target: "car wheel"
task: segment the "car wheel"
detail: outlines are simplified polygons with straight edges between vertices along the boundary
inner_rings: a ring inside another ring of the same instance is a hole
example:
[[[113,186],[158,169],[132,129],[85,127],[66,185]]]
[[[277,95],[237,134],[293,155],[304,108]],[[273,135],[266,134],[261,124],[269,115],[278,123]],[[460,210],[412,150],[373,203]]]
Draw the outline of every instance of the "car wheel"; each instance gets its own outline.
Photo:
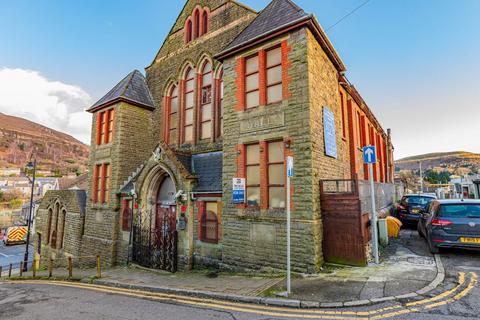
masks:
[[[434,245],[433,244],[430,239],[427,239],[428,243],[429,249],[432,254],[438,254],[440,253],[440,249]]]

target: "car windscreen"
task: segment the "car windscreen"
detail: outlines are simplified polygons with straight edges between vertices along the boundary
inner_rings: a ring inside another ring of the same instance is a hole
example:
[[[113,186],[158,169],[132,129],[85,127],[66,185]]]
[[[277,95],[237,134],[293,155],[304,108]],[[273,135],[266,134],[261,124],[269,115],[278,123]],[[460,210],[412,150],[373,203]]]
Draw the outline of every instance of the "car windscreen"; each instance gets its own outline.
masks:
[[[434,199],[430,197],[414,196],[409,196],[411,197],[406,197],[404,200],[405,203],[411,205],[419,205],[424,206],[430,203]]]
[[[442,218],[480,218],[480,204],[450,204],[446,205],[441,205],[438,216]]]

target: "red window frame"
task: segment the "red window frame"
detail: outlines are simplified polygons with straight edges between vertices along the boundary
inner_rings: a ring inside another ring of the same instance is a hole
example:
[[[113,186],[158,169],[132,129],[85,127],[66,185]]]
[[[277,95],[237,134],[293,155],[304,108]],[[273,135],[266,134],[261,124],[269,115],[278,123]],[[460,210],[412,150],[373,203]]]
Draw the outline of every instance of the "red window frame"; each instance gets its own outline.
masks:
[[[344,138],[346,138],[346,129],[345,112],[344,96],[343,92],[340,91],[340,95],[341,111],[342,130],[343,139]]]
[[[194,18],[193,16],[194,24],[194,39],[198,38],[200,35],[200,13],[198,9],[196,9],[194,13]]]
[[[188,43],[192,41],[193,30],[193,25],[191,19],[188,19],[188,20],[186,24],[186,43]]]
[[[192,113],[194,113],[195,105],[195,73],[193,69],[189,68],[186,74],[187,77],[191,72],[192,76],[190,78],[186,78],[184,84],[184,92],[183,115],[183,121],[182,138],[182,142],[184,143],[191,142],[195,139],[193,136],[194,129],[194,125],[195,121],[192,115],[192,123],[187,125],[186,122],[186,115],[187,111],[192,110]],[[190,94],[190,92],[193,96],[193,104],[192,106],[187,108],[187,102],[186,98],[187,94]],[[186,140],[186,130],[188,127],[192,127],[192,139],[190,140]],[[192,88],[191,90],[187,91],[188,84],[190,81],[193,83]]]
[[[261,205],[261,158],[261,152],[260,147],[261,149],[260,143],[255,143],[251,144],[245,145],[245,166],[246,188],[246,196],[248,196],[248,189],[251,188],[258,188],[259,190],[259,194],[258,205],[254,205],[253,207],[260,207]],[[248,168],[251,167],[258,167],[259,176],[259,183],[257,184],[253,184],[249,183],[248,174]],[[253,146],[258,146],[259,150],[259,152],[258,161],[254,163],[248,163],[248,148]],[[247,202],[247,207],[248,205],[248,200]]]
[[[260,106],[260,57],[259,52],[255,54],[250,56],[246,58],[245,59],[245,76],[244,80],[245,86],[245,109],[252,109],[257,107]],[[258,74],[258,83],[256,88],[249,90],[247,90],[247,78],[253,76]],[[258,92],[259,98],[256,105],[248,107],[248,95],[255,92]],[[256,58],[258,61],[258,66],[257,70],[249,73],[248,74],[247,69],[248,61]]]
[[[109,195],[111,180],[111,166],[108,162],[103,164],[99,164],[95,165],[94,169],[93,186],[93,192],[92,199],[93,203],[98,204],[98,203],[103,204],[108,204],[110,200],[110,193]]]
[[[114,133],[114,129],[115,111],[113,108],[108,110],[104,111],[98,113],[97,117],[96,140],[96,144],[99,145],[103,144],[107,144],[113,141]]]
[[[201,210],[200,215],[200,219],[199,224],[200,228],[199,237],[200,241],[204,242],[217,244],[219,241],[219,216],[220,212],[218,202],[209,201],[207,202],[203,202],[200,206]],[[217,212],[213,212],[210,215],[208,209],[207,211],[208,204],[213,204],[217,207]],[[213,233],[215,237],[211,238],[208,237],[209,231],[208,233],[208,228],[215,228]]]
[[[174,85],[170,90],[168,100],[168,105],[167,107],[168,113],[166,121],[167,133],[166,141],[170,144],[174,144],[177,142],[175,141],[171,141],[172,133],[172,131],[177,131],[177,139],[178,137],[178,120],[179,108],[178,89],[176,85]],[[172,101],[176,99],[177,106],[176,111],[172,113]],[[172,127],[172,124],[171,119],[173,115],[177,115],[177,121],[173,124],[176,126]]]
[[[131,228],[132,206],[131,208],[132,200],[130,199],[122,199],[122,230],[124,231],[128,231],[128,233],[131,229]]]
[[[208,31],[208,20],[209,20],[208,16],[208,12],[206,11],[204,11],[202,15],[202,35],[206,34]]]
[[[285,185],[285,174],[283,174],[283,184],[275,184],[271,183],[269,172],[270,172],[270,167],[274,165],[279,165],[280,163],[284,169],[285,164],[285,149],[283,143],[283,141],[279,140],[276,141],[269,141],[267,144],[267,151],[266,149],[267,155],[267,166],[266,164],[268,186],[267,184],[268,192],[268,204],[269,208],[273,208],[270,203],[270,189],[276,187],[283,187],[284,189],[284,193],[286,192]],[[274,162],[269,160],[270,152],[270,145],[274,144],[275,143],[282,143],[282,153],[283,157],[281,163],[280,161]],[[284,209],[282,207],[278,207],[276,208],[280,208]]]
[[[275,50],[280,49],[280,56],[282,56],[282,51],[282,49],[280,45],[272,47],[266,50],[265,59],[266,60],[265,65],[265,77],[266,81],[265,82],[266,88],[265,92],[266,96],[266,100],[267,104],[277,103],[283,100],[283,81],[282,76],[279,81],[272,83],[268,84],[268,70],[276,68],[280,66],[281,68],[281,72],[283,72],[283,70],[282,57],[281,58],[279,63],[269,66],[268,61],[268,53],[271,51]],[[269,101],[268,98],[268,89],[275,86],[279,86],[280,85],[282,92],[281,96],[279,100]]]
[[[105,135],[106,141],[107,144],[113,141],[114,133],[114,126],[115,114],[115,110],[113,109],[109,109],[107,115],[107,126],[106,130],[107,134]]]
[[[201,88],[200,92],[201,100],[200,98],[199,123],[199,136],[200,140],[205,140],[213,138],[213,119],[212,115],[213,109],[213,81],[214,83],[213,74],[213,65],[208,61],[203,64],[201,79]],[[211,111],[209,119],[203,119],[203,109],[210,104]],[[203,131],[203,127],[207,125],[211,126],[210,127],[210,136],[206,137],[202,136]],[[205,76],[210,76],[210,85],[205,85],[203,80]],[[208,90],[209,95],[205,97],[204,94],[204,90]],[[204,71],[209,64],[210,66],[210,71]]]

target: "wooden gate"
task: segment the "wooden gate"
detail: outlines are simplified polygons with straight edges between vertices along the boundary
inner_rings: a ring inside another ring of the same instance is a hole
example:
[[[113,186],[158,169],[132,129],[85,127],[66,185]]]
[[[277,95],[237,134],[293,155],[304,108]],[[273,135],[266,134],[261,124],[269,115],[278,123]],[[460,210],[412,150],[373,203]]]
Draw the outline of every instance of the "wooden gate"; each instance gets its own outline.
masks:
[[[322,180],[320,183],[320,190],[321,208],[323,224],[323,248],[324,260],[327,262],[358,266],[363,266],[367,265],[367,245],[370,240],[369,223],[369,215],[361,213],[361,203],[359,198],[358,185],[357,180]]]

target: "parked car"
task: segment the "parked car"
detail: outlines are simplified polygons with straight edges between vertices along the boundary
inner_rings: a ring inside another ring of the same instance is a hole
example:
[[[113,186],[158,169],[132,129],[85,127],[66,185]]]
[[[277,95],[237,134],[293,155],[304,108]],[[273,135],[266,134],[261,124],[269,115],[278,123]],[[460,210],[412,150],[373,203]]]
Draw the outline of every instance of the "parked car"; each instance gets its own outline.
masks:
[[[480,200],[464,200],[457,199],[453,200],[438,200],[432,201],[426,210],[423,211],[417,227],[420,235],[426,239],[432,253],[438,253],[441,248],[455,248],[476,249],[480,250]]]
[[[422,194],[413,194],[402,197],[400,202],[397,206],[397,217],[405,224],[416,225],[420,218],[421,212],[424,211],[431,201],[435,200],[436,196],[432,195]]]

